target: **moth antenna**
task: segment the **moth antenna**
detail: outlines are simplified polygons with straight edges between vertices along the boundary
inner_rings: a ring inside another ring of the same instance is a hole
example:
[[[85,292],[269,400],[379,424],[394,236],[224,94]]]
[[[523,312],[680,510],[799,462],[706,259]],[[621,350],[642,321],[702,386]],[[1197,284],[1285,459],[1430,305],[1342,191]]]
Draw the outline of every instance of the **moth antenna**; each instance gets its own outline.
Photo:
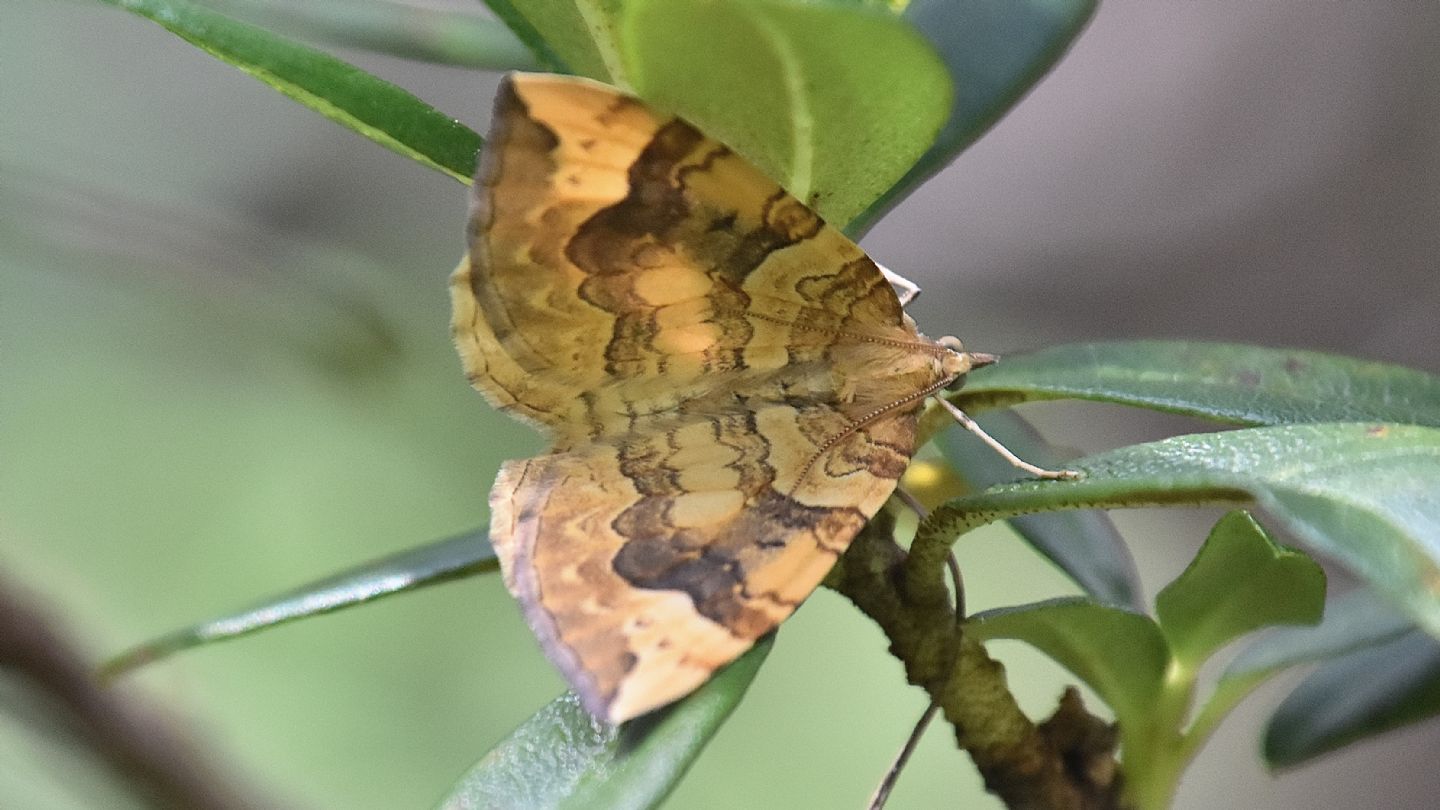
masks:
[[[1051,470],[1026,462],[986,432],[967,414],[957,406],[942,397],[936,397],[937,401],[946,409],[957,422],[980,439],[1013,466],[1042,479],[1059,480],[1073,480],[1081,477],[1080,472],[1069,470]]]
[[[868,805],[869,810],[882,810],[897,781],[901,771],[913,754],[919,742],[938,709],[938,704],[932,702],[916,724],[909,737],[872,796]]]
[[[881,265],[877,261],[876,266],[882,275],[893,288],[902,307],[906,307],[920,295],[921,291],[920,287],[913,282]]]

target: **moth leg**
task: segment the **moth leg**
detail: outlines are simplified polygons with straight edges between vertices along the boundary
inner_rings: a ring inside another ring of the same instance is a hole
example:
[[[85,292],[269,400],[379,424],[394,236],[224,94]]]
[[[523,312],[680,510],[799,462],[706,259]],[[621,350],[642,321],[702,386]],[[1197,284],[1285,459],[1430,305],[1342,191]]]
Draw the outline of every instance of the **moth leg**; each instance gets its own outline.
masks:
[[[1015,467],[1042,479],[1074,480],[1081,477],[1081,473],[1071,470],[1051,470],[1032,464],[1021,459],[1001,443],[987,433],[967,414],[957,406],[942,397],[934,398],[947,410],[956,421],[980,439],[999,455]]]
[[[912,511],[918,518],[922,520],[928,515],[928,511],[918,498],[907,490],[902,485],[897,485],[893,493],[894,498]]]
[[[908,762],[939,707],[937,703],[931,702],[913,729],[910,735],[867,805],[867,810],[882,810],[899,777],[901,771]]]
[[[918,285],[884,266],[876,262],[876,266],[886,280],[893,288],[902,307],[906,307],[918,297],[921,291]]]
[[[882,810],[886,803],[903,769],[907,765],[919,742],[939,708],[939,704],[932,701],[915,725],[905,743],[872,795],[866,810]],[[958,634],[966,616],[963,578],[958,561],[953,551],[947,554],[946,565],[952,581],[956,627]],[[930,514],[923,504],[902,486],[897,486],[893,494],[896,500],[906,505],[923,521]]]

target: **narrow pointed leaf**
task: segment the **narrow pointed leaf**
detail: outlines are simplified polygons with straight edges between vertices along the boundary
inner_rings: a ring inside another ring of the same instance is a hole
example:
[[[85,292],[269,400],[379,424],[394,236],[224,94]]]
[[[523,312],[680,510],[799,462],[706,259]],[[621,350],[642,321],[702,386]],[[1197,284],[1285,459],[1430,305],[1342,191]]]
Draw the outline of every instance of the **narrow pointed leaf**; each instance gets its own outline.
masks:
[[[485,0],[488,6],[547,63],[556,63],[577,74],[625,88],[629,87],[619,39],[622,0]]]
[[[1139,589],[1135,565],[1126,545],[1106,513],[1094,510],[1025,515],[1012,518],[1009,523],[1022,538],[1073,579],[1084,591],[1102,603],[1139,608]],[[938,436],[937,445],[948,462],[977,490],[1015,478],[1018,470],[968,431],[953,425]],[[1022,458],[1048,468],[1063,468],[1069,459],[1048,445],[1022,417],[1010,411],[997,411],[976,417],[985,430]]]
[[[285,0],[203,0],[203,4],[220,12],[274,31],[284,31],[289,35],[346,47],[359,48],[416,60],[496,70],[534,69],[538,60],[502,22],[466,12],[425,8],[394,0],[310,0],[302,5]]]
[[[484,532],[474,532],[384,557],[265,600],[247,609],[196,624],[143,643],[111,659],[101,669],[102,676],[113,677],[181,651],[205,644],[236,638],[298,619],[328,613],[395,594],[499,569],[496,556]]]
[[[895,183],[927,148],[949,113],[951,89],[946,69],[927,42],[895,14],[865,5],[768,0],[722,3],[709,0],[628,0],[623,41],[631,82],[641,97],[678,113],[740,153],[829,221],[842,227]]]
[[[955,157],[983,134],[1059,61],[1096,9],[1097,0],[911,0],[903,17],[929,40],[945,64],[952,80],[953,94],[949,117],[933,143],[908,172],[858,218],[851,231],[862,234],[900,200],[951,162]]]
[[[966,623],[965,630],[979,640],[1014,639],[1027,642],[1057,661],[1086,683],[1112,708],[1121,727],[1145,725],[1145,717],[1154,712],[1164,681],[1170,655],[1161,632],[1151,619],[1139,613],[1074,597],[979,613]]]
[[[1440,377],[1404,367],[1320,353],[1230,344],[1165,341],[1139,341],[1067,345],[1015,357],[974,372],[954,401],[971,410],[1038,400],[1073,398],[1132,405],[1246,425],[1261,425],[1351,421],[1374,421],[1440,426]]]
[[[1322,618],[1326,581],[1322,568],[1303,553],[1277,545],[1251,516],[1238,509],[1219,520],[1191,564],[1156,596],[1156,615],[1174,656],[1193,672],[1216,650],[1240,636],[1270,625],[1314,624]]]
[[[503,22],[532,53],[540,65],[551,71],[563,73],[573,73],[562,58],[557,54],[535,26],[513,0],[482,0],[485,4],[498,19]],[[531,5],[525,0],[520,0],[524,5]]]
[[[1306,678],[1282,703],[1270,721],[1264,740],[1264,756],[1272,768],[1293,766],[1366,737],[1440,715],[1440,641],[1418,629],[1379,645],[1361,649],[1329,662]]]
[[[481,137],[457,121],[444,115],[406,91],[331,56],[209,10],[187,0],[101,0],[151,20],[217,58],[262,81],[287,96],[388,149],[470,184]]]
[[[1257,503],[1294,535],[1346,566],[1351,572],[1399,606],[1428,631],[1440,636],[1440,498],[1434,497],[1440,480],[1440,430],[1426,427],[1345,423],[1272,427],[1185,436],[1104,453],[1068,465],[1084,474],[1080,480],[1012,483],[954,500],[934,511],[923,530],[926,537],[951,537],[982,524],[1031,512],[1080,508],[1117,508],[1186,503]]]
[[[440,804],[441,810],[465,810],[485,808],[654,808],[669,794],[693,761],[738,704],[773,644],[773,635],[761,639],[754,647],[681,702],[614,729],[589,717],[572,693],[562,696],[530,718],[472,768]]]

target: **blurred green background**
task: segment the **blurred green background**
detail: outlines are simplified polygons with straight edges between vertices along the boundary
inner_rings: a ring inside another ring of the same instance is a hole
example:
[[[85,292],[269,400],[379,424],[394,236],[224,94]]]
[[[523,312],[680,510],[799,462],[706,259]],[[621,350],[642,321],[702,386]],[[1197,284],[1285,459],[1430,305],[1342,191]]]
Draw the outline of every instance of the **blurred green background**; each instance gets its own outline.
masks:
[[[49,611],[95,659],[135,641],[383,554],[485,524],[485,495],[499,461],[539,449],[531,431],[495,414],[466,385],[448,340],[445,278],[463,249],[466,190],[320,118],[147,22],[92,2],[7,0],[0,12],[0,583]],[[927,332],[962,334],[976,348],[1004,351],[1088,338],[1182,336],[1325,348],[1439,371],[1440,107],[1428,77],[1440,75],[1440,8],[1431,4],[1183,3],[1118,0],[1106,4],[1073,53],[1004,123],[873,232],[866,247],[928,291],[912,310]],[[144,671],[125,688],[172,718],[203,753],[259,797],[291,807],[427,807],[492,744],[561,689],[496,576],[452,584],[191,653]],[[886,654],[880,633],[833,593],[821,591],[787,626],[749,697],[670,802],[684,808],[861,806],[925,705]],[[1359,806],[1378,783],[1414,791],[1391,806],[1430,807],[1440,775],[1425,763],[1440,740],[1434,728],[1402,732],[1272,782],[1255,757],[1260,708],[1226,725],[1182,787],[1180,806]],[[109,807],[67,754],[23,723],[0,712],[0,807]],[[1064,580],[998,529],[970,537],[958,547],[973,609],[1070,592]],[[342,54],[483,131],[495,75],[347,51]],[[899,784],[892,808],[994,803],[938,725]],[[1212,514],[1144,512],[1122,516],[1152,593],[1188,559]],[[1030,413],[1064,441],[1091,450],[1188,428],[1182,422],[1094,407],[1049,406]],[[1026,707],[1046,712],[1065,678],[1029,650],[999,644]],[[430,7],[479,8],[460,0]]]

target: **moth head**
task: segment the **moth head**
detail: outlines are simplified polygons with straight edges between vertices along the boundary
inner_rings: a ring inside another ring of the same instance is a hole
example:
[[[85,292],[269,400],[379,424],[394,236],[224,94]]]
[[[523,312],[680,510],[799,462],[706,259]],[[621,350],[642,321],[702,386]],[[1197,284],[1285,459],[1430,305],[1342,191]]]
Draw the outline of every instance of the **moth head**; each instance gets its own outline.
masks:
[[[937,345],[949,351],[942,361],[943,372],[951,380],[945,387],[950,390],[957,390],[964,384],[965,375],[970,371],[997,362],[999,358],[991,354],[966,351],[961,340],[953,336],[943,336],[936,341]]]

